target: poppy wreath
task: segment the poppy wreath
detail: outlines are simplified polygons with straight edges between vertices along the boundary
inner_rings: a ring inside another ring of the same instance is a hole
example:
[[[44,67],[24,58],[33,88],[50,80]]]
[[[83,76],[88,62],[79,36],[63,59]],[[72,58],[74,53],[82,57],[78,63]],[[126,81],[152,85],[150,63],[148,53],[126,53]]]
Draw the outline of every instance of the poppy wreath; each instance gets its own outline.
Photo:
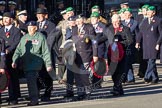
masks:
[[[6,32],[6,34],[5,34],[8,39],[10,36],[10,32]]]
[[[3,73],[5,74],[0,74],[0,93],[4,91],[5,91],[9,84],[9,80],[10,78],[8,72]]]
[[[121,43],[119,42],[115,42],[117,43],[117,47],[114,52],[112,49],[112,45],[111,44],[108,48],[108,56],[112,62],[119,62],[123,59],[124,55],[124,49]]]
[[[104,58],[99,58],[98,63],[100,61],[104,63],[97,67],[95,67],[96,64],[95,63],[93,59],[90,64],[90,67],[94,76],[98,78],[103,78],[103,76],[108,73],[108,63],[107,64]],[[101,65],[106,67],[100,67]],[[97,68],[97,71],[94,69]],[[102,68],[102,69],[99,69],[99,68]],[[103,68],[105,68],[103,69]],[[104,71],[103,70],[104,70]]]

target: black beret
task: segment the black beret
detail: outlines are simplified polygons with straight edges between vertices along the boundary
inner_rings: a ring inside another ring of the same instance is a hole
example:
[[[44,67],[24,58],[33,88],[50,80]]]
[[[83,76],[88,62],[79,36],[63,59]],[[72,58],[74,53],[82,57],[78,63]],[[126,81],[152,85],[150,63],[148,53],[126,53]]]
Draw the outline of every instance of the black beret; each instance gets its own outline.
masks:
[[[68,21],[75,21],[76,19],[76,17],[74,16],[72,16],[68,18]]]
[[[35,21],[29,21],[27,24],[27,26],[37,26],[37,22]]]
[[[3,17],[15,18],[14,17],[10,12],[9,12],[5,12],[3,15]]]
[[[76,16],[76,19],[84,18],[85,16],[82,14],[80,14]]]

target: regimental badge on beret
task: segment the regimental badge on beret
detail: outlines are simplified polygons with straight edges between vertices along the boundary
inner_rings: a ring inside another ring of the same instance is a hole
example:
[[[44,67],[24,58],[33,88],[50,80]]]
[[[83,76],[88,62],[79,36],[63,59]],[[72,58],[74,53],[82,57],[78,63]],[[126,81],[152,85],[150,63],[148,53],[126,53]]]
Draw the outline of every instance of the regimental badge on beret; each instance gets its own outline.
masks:
[[[0,5],[5,5],[7,3],[4,1],[0,1]]]
[[[31,21],[27,23],[27,26],[37,26],[37,22],[35,21]]]
[[[19,12],[18,11],[17,16],[23,15],[27,15],[27,10],[24,10]]]
[[[155,6],[149,6],[147,10],[150,11],[148,10],[152,11],[155,11],[155,9],[156,11]]]
[[[94,9],[99,9],[99,6],[97,5],[95,5],[91,8]]]
[[[90,17],[97,17],[97,18],[101,15],[97,12],[93,12]]]
[[[67,7],[69,8],[66,8],[66,12],[73,11],[75,10],[71,7]]]
[[[84,15],[82,14],[80,14],[76,16],[76,19],[84,18]]]
[[[75,21],[76,19],[76,17],[74,16],[72,16],[68,18],[68,21]]]
[[[11,5],[17,5],[17,3],[13,1],[9,1],[8,4]]]
[[[149,5],[147,4],[146,4],[142,6],[142,9],[148,9]]]

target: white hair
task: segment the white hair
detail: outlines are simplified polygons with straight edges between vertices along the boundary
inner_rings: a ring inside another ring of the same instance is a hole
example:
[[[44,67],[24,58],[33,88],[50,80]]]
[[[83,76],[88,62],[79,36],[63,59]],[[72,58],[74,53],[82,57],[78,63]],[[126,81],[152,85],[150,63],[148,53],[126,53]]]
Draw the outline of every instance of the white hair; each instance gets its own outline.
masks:
[[[119,20],[120,22],[121,18],[118,14],[114,14],[111,18],[112,22],[113,21]]]

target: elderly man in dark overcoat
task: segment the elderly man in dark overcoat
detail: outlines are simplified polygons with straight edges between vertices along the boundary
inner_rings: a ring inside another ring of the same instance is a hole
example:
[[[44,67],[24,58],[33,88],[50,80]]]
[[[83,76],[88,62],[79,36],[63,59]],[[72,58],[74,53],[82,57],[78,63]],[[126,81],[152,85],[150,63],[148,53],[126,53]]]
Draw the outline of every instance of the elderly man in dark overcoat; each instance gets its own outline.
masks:
[[[155,13],[155,7],[153,6],[149,6],[147,12],[147,16],[148,18],[143,21],[143,24],[141,24],[141,28],[139,32],[139,35],[137,39],[136,48],[139,48],[140,46],[141,38],[143,41],[143,46],[140,47],[143,47],[143,59],[147,59],[148,64],[147,67],[147,68],[144,79],[146,81],[144,82],[151,83],[149,82],[154,83],[158,83],[159,80],[157,70],[156,64],[156,60],[158,52],[155,48],[158,40],[161,34],[162,26],[162,20],[156,16],[155,15],[156,11]]]

